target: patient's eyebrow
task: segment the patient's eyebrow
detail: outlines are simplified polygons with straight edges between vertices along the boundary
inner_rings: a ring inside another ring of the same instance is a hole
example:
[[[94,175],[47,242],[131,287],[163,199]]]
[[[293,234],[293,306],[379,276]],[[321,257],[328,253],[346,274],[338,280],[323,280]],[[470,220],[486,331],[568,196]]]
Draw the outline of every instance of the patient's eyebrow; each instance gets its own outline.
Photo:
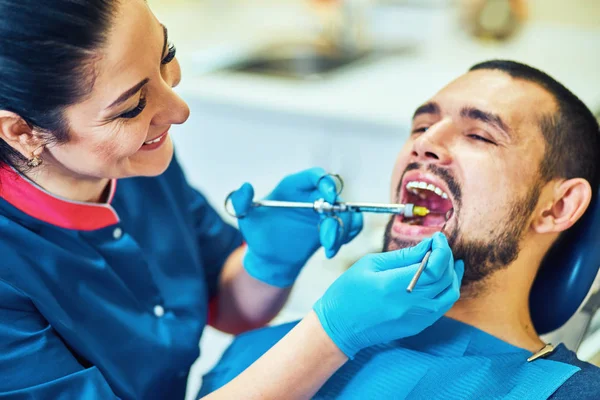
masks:
[[[417,108],[417,109],[413,115],[413,120],[422,114],[440,114],[440,106],[432,101],[429,102],[424,104],[421,107]]]
[[[499,115],[481,110],[474,107],[466,107],[461,110],[461,117],[480,121],[487,124],[494,126],[510,140],[511,136],[510,128],[507,126]]]
[[[439,115],[441,111],[440,112],[440,108],[438,104],[434,102],[428,102],[418,107],[413,116],[413,120],[418,116],[424,114],[434,114]]]

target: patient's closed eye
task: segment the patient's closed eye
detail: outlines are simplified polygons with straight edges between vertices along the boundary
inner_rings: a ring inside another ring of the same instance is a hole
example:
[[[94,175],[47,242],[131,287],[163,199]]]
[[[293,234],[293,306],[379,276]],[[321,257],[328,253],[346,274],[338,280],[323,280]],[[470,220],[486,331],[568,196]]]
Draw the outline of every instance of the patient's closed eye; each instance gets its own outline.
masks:
[[[426,126],[422,126],[424,127],[420,127],[413,129],[412,133],[414,134],[419,133],[423,133],[425,132],[430,128]]]
[[[475,134],[469,134],[471,135],[466,135],[470,138],[477,141],[480,141],[491,144],[496,145],[496,143],[482,136]]]

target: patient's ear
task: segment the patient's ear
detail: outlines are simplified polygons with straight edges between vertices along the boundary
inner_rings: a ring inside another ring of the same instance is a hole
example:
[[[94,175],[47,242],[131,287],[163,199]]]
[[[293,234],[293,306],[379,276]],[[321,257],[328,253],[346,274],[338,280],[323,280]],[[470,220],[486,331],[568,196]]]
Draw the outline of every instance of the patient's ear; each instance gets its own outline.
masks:
[[[532,226],[535,231],[539,233],[559,233],[570,228],[579,220],[586,210],[590,203],[592,195],[592,190],[588,181],[581,178],[575,178],[562,181],[556,181],[553,187],[553,197],[544,207],[533,222]]]

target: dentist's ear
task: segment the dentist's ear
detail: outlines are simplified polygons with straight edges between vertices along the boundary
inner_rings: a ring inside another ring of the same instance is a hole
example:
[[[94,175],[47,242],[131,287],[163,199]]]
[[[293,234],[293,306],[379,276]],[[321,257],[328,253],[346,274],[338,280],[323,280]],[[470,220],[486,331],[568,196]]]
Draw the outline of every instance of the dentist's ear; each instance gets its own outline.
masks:
[[[12,112],[4,110],[0,110],[0,138],[18,152],[26,159],[31,158],[33,152],[43,144],[38,136],[34,132],[32,128],[18,115]]]
[[[560,233],[572,227],[581,217],[589,206],[592,196],[592,190],[588,181],[582,178],[575,178],[562,181],[556,181],[552,189],[552,196],[532,224],[533,229],[539,233]]]

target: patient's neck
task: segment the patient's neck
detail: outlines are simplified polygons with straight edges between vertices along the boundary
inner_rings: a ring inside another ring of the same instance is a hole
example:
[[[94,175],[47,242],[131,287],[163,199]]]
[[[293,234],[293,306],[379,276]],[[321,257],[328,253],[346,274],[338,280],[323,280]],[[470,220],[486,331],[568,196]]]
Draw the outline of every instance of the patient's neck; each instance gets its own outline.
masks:
[[[533,326],[529,310],[529,294],[537,269],[541,261],[541,257],[534,254],[525,255],[520,253],[519,258],[507,268],[496,272],[485,281],[480,288],[469,293],[470,289],[461,292],[461,298],[446,315],[451,318],[471,325],[515,346],[537,353],[544,345]]]

